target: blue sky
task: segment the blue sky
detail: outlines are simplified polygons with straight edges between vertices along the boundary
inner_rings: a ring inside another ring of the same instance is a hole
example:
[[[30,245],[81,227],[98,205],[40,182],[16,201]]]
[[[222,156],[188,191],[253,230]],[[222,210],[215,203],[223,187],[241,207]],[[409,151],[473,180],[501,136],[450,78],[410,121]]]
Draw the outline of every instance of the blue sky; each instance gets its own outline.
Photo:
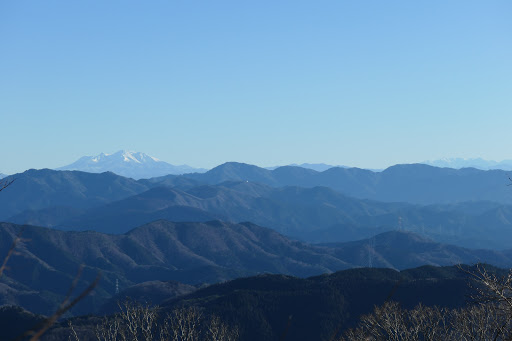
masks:
[[[12,173],[31,168],[52,168],[71,163],[81,156],[126,149],[145,152],[171,163],[211,167],[227,161],[239,161],[264,166],[308,162],[321,162],[373,168],[446,157],[480,157],[497,160],[512,158],[512,148],[509,142],[512,126],[512,1],[210,1],[46,1],[5,1],[0,3],[0,118],[2,122],[0,172]]]

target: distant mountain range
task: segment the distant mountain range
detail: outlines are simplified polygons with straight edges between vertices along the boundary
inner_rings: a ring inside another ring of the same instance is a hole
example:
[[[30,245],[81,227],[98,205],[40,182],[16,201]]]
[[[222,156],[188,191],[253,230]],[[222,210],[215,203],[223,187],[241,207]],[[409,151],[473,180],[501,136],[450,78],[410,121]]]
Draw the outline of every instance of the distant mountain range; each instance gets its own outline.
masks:
[[[512,171],[512,160],[495,161],[491,160],[487,160],[480,158],[443,158],[445,159],[432,160],[421,162],[420,163],[436,167],[445,168],[461,169],[462,168],[474,168],[482,170],[501,170]],[[288,166],[295,166],[315,170],[321,172],[335,167],[344,168],[352,168],[352,167],[341,165],[331,165],[323,163],[314,164],[308,163],[304,163],[302,164],[291,164]],[[384,169],[373,169],[368,168],[370,171],[379,172]],[[267,169],[272,170],[280,167],[266,167]]]
[[[475,248],[508,248],[512,243],[512,188],[506,185],[510,182],[505,171],[484,171],[473,169],[458,170],[421,165],[398,165],[379,173],[358,169],[332,168],[323,172],[296,167],[282,167],[272,171],[245,164],[229,163],[217,167],[203,174],[172,175],[138,181],[111,173],[94,174],[76,171],[32,170],[12,176],[18,180],[0,194],[0,220],[23,224],[32,224],[65,229],[94,230],[109,233],[123,233],[134,227],[160,219],[175,221],[207,221],[217,219],[235,222],[250,221],[262,226],[270,227],[286,235],[312,242],[357,240],[382,232],[400,228],[428,235],[437,241]]]
[[[108,154],[102,153],[96,156],[85,156],[73,163],[63,167],[57,168],[57,170],[75,170],[93,173],[100,173],[109,171],[119,175],[136,179],[149,178],[172,174],[176,175],[181,174],[199,172],[197,173],[205,172],[207,169],[198,168],[194,168],[187,165],[183,165],[175,166],[143,153],[139,152],[132,152],[122,150],[112,154]]]
[[[421,162],[425,164],[437,167],[444,167],[457,169],[470,167],[479,169],[484,170],[495,170],[495,169],[511,171],[512,169],[512,160],[495,161],[489,160],[485,160],[481,158],[447,158],[443,159]]]
[[[353,197],[390,202],[406,202],[418,204],[428,204],[451,203],[467,201],[485,200],[512,204],[512,189],[507,186],[510,182],[507,172],[499,170],[485,171],[469,168],[460,170],[436,167],[420,164],[395,165],[381,172],[377,172],[356,168],[333,168],[320,172],[299,167],[286,166],[271,170],[241,163],[230,162],[216,167],[203,174],[188,174],[177,177],[169,176],[150,180],[154,183],[163,183],[171,185],[193,180],[197,183],[217,184],[227,181],[244,181],[255,182],[275,187],[292,186],[309,187],[324,186]]]
[[[160,220],[137,228],[123,235],[111,235],[90,231],[80,232],[60,231],[47,228],[0,223],[0,254],[6,254],[14,238],[22,231],[23,240],[16,248],[17,252],[9,260],[9,268],[0,280],[0,305],[15,304],[37,313],[48,314],[60,302],[80,265],[84,263],[85,267],[77,289],[83,288],[101,271],[102,279],[93,296],[87,297],[72,313],[83,314],[98,310],[114,292],[117,279],[122,290],[133,285],[148,281],[177,281],[188,284],[215,283],[239,277],[265,273],[276,273],[304,277],[329,273],[344,269],[368,265],[368,254],[373,257],[372,266],[384,266],[398,269],[425,264],[439,265],[484,262],[503,267],[512,267],[512,251],[500,251],[472,250],[437,243],[411,233],[391,232],[358,242],[319,246],[307,244],[292,240],[272,230],[249,223],[237,224],[215,221],[204,223],[176,223]]]
[[[482,170],[505,170],[509,171],[512,170],[512,160],[495,161],[491,160],[487,160],[480,158],[443,158],[445,159],[432,160],[421,162],[419,163],[436,167],[445,168],[461,169],[462,168],[474,168]],[[353,168],[353,167],[342,165],[333,165],[322,163],[306,163],[298,164],[294,163],[286,166],[292,166],[315,170],[315,171],[322,172],[332,168]],[[381,172],[384,169],[365,168],[375,172]],[[264,169],[273,170],[283,166],[274,166],[272,167],[266,167]]]
[[[0,173],[0,179],[7,177],[7,175],[2,173]]]
[[[196,168],[185,165],[173,165],[143,153],[139,152],[134,152],[122,150],[112,154],[108,154],[102,153],[95,156],[85,156],[73,163],[63,167],[57,168],[57,170],[75,170],[94,173],[100,173],[109,171],[119,175],[136,179],[146,179],[168,175],[179,175],[191,173],[205,173],[207,170],[203,168]],[[427,161],[420,163],[436,167],[457,169],[466,168],[474,168],[482,170],[512,170],[512,160],[497,161],[485,160],[481,158],[446,158],[443,159]],[[291,164],[287,166],[278,166],[261,168],[272,171],[279,168],[288,167],[297,167],[320,172],[324,172],[333,168],[341,168],[348,169],[353,167],[341,165],[333,165],[322,163],[304,163],[300,164]],[[373,172],[381,172],[383,169],[367,169]],[[0,173],[0,178],[7,176]]]
[[[142,193],[92,208],[72,208],[60,206],[38,210],[27,210],[6,219],[10,222],[60,228],[64,230],[93,230],[104,233],[121,234],[146,223],[161,219],[182,222],[192,221],[203,222],[217,219],[235,222],[250,221],[260,225],[272,228],[283,234],[311,242],[340,241],[356,240],[399,228],[427,235],[439,241],[475,248],[508,248],[512,240],[512,207],[490,202],[476,202],[447,205],[418,206],[405,203],[388,203],[352,198],[325,187],[303,188],[290,186],[279,188],[248,182],[226,182],[218,185],[203,185],[184,190],[168,187],[154,187]]]

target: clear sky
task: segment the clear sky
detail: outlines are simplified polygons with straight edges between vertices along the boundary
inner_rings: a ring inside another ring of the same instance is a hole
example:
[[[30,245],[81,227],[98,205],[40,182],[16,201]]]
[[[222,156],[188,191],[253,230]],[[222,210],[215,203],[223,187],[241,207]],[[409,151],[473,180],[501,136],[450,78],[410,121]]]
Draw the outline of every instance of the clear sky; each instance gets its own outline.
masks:
[[[83,1],[20,1],[0,1],[0,147],[0,172],[12,173],[31,168],[52,168],[68,164],[83,156],[124,149],[144,152],[171,163],[210,168],[227,161],[238,161],[264,166],[304,162],[337,164],[373,168],[446,157],[480,157],[497,160],[512,158],[512,1],[455,0],[403,1],[274,1],[170,1],[91,0]]]

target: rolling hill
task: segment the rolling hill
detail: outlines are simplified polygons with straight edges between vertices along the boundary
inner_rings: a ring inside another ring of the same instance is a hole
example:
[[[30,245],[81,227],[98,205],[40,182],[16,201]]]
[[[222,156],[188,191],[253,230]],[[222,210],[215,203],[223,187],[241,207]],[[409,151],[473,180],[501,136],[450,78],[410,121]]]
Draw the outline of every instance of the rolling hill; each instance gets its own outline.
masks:
[[[0,254],[6,254],[14,238],[22,231],[23,241],[16,247],[17,253],[9,261],[9,268],[0,280],[3,294],[1,303],[20,305],[34,312],[46,314],[54,309],[71,283],[81,264],[86,265],[77,290],[85,287],[100,271],[103,276],[94,296],[88,297],[73,313],[86,313],[95,309],[114,293],[116,279],[122,289],[141,282],[157,280],[163,281],[174,280],[190,284],[213,283],[242,276],[268,272],[307,276],[351,267],[351,265],[332,256],[323,249],[290,240],[272,230],[250,224],[232,224],[215,221],[207,223],[173,223],[165,221],[159,221],[137,228],[123,235],[109,235],[91,231],[81,232],[58,231],[46,228],[0,223]]]
[[[1,304],[16,304],[36,313],[47,314],[56,308],[71,283],[81,264],[85,266],[76,291],[83,289],[100,271],[102,277],[94,295],[89,296],[71,311],[72,315],[95,312],[114,294],[116,280],[122,290],[137,284],[150,281],[177,281],[187,284],[215,283],[239,277],[266,273],[281,274],[302,277],[334,272],[339,270],[368,265],[369,247],[374,258],[373,266],[384,266],[399,269],[426,264],[449,265],[464,263],[486,262],[505,267],[512,267],[512,251],[500,251],[473,250],[436,243],[410,233],[396,232],[376,236],[373,244],[368,240],[351,243],[319,246],[306,244],[291,240],[270,229],[261,227],[250,223],[236,224],[215,221],[204,223],[174,223],[166,221],[157,221],[134,229],[122,235],[112,235],[89,231],[80,232],[62,231],[39,227],[17,225],[5,223],[0,223],[0,254],[6,254],[14,238],[22,231],[23,241],[18,244],[15,255],[8,261],[9,268],[0,280]]]

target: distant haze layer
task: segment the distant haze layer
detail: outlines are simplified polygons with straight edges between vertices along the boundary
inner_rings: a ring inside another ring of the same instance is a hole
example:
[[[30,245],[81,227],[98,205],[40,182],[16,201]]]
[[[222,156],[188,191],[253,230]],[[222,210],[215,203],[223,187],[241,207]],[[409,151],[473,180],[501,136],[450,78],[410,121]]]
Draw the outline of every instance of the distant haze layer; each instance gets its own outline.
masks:
[[[92,173],[100,173],[109,171],[125,177],[129,177],[135,179],[146,179],[168,175],[179,175],[193,173],[204,173],[209,169],[203,168],[198,168],[187,165],[174,165],[165,161],[142,152],[121,150],[111,154],[103,153],[93,156],[84,156],[72,163],[62,167],[54,168],[57,170],[75,170]],[[474,168],[482,170],[499,170],[512,171],[512,160],[504,160],[500,161],[488,160],[481,158],[460,158],[457,157],[423,161],[418,163],[441,168],[451,168],[455,169],[468,168]],[[320,172],[333,168],[351,168],[357,166],[349,164],[307,163],[293,163],[264,167],[265,169],[272,170],[285,166],[291,166],[314,170]],[[384,169],[358,167],[357,168],[366,169],[376,172],[380,172]],[[0,172],[0,179],[7,177],[9,175]],[[401,164],[411,164],[405,162]]]
[[[95,156],[84,156],[69,165],[57,168],[56,170],[76,170],[94,173],[100,173],[108,171],[127,177],[138,179],[157,177],[167,175],[178,175],[190,173],[203,173],[208,170],[204,168],[196,168],[186,165],[173,165],[157,158],[141,152],[136,152],[122,150],[112,154],[101,153]],[[437,167],[458,169],[463,168],[475,168],[483,170],[491,170],[495,169],[508,170],[512,170],[512,160],[495,161],[478,158],[445,158],[443,159],[425,161],[420,163]],[[286,165],[310,169],[320,172],[336,167],[345,168],[353,167],[353,165],[334,165],[323,163],[293,163]],[[284,164],[265,168],[271,170],[284,166]],[[379,173],[383,169],[368,169]],[[0,173],[0,178],[6,176]]]
[[[446,158],[442,159],[436,160],[422,162],[422,163],[433,166],[438,167],[444,167],[457,169],[464,168],[475,168],[485,170],[491,170],[495,169],[506,170],[512,170],[512,160],[495,161],[491,160],[487,160],[480,158]]]

